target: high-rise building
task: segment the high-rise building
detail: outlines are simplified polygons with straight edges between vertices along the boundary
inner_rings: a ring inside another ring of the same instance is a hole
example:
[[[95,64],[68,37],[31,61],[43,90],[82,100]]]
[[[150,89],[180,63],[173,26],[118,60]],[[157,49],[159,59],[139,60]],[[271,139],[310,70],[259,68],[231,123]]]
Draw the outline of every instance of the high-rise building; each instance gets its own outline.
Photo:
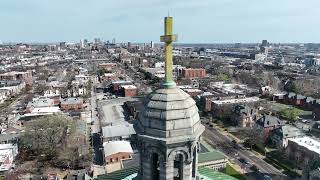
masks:
[[[82,38],[80,41],[80,48],[85,48],[84,40]]]
[[[88,45],[88,40],[86,39],[81,39],[80,42],[80,48],[82,48],[82,49],[87,47]]]
[[[61,42],[59,43],[60,49],[64,49],[66,46],[66,42]]]
[[[269,44],[267,40],[262,40],[262,44],[261,45],[262,47],[266,47],[270,45]]]
[[[116,44],[116,39],[114,37],[112,40],[112,44]]]
[[[154,48],[154,43],[155,42],[151,41],[150,46],[150,48]]]
[[[173,80],[172,70],[173,66],[172,59],[172,43],[176,40],[176,36],[172,32],[172,17],[165,17],[165,35],[161,36],[161,41],[165,43],[165,79],[160,88],[148,95],[145,103],[143,113],[142,111],[135,125],[137,135],[138,147],[140,154],[140,169],[137,179],[148,180],[152,179],[156,180],[183,179],[190,180],[198,178],[197,163],[198,165],[198,154],[200,143],[200,138],[205,128],[201,123],[195,101],[186,93],[182,90],[178,88]]]
[[[266,54],[268,53],[269,42],[266,40],[262,40],[262,42],[260,46],[260,52]]]
[[[94,38],[94,43],[97,44],[101,44],[101,39],[99,38]]]

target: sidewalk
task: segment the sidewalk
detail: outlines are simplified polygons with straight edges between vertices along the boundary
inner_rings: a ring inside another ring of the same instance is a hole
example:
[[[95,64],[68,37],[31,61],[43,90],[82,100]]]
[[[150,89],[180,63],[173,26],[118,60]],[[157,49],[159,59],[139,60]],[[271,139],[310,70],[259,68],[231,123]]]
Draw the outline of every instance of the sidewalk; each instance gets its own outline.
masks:
[[[221,133],[225,135],[230,139],[232,139],[236,141],[237,143],[241,142],[241,140],[232,134],[226,131],[222,128],[220,127],[215,123],[213,123],[214,127],[215,128]]]

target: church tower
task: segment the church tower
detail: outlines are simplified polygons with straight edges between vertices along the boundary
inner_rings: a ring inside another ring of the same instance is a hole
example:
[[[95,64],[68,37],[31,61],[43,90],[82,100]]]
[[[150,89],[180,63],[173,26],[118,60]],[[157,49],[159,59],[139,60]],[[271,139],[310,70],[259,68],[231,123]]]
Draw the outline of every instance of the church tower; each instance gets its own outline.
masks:
[[[172,44],[176,40],[176,36],[172,32],[173,17],[165,17],[165,22],[164,34],[160,40],[165,43],[165,79],[160,88],[149,94],[144,101],[144,109],[140,114],[135,126],[137,137],[137,144],[140,154],[140,170],[137,179],[146,180],[187,180],[198,179],[197,167],[200,136],[204,132],[204,127],[201,123],[195,101],[186,93],[177,87],[173,80]]]

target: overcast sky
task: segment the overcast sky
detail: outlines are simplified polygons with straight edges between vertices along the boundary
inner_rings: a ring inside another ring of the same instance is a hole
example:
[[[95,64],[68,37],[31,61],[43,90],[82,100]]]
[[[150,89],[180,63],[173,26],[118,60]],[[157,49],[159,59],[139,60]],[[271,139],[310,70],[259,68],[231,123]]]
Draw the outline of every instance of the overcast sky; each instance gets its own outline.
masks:
[[[91,41],[94,37],[98,37],[104,40],[111,40],[115,37],[117,42],[147,42],[151,41],[159,42],[159,36],[163,34],[163,17],[170,13],[174,18],[174,31],[177,35],[180,43],[211,43],[260,42],[263,38],[273,42],[320,42],[320,0],[0,0],[0,41],[5,42],[51,42],[68,41],[77,42],[81,39],[86,38]]]

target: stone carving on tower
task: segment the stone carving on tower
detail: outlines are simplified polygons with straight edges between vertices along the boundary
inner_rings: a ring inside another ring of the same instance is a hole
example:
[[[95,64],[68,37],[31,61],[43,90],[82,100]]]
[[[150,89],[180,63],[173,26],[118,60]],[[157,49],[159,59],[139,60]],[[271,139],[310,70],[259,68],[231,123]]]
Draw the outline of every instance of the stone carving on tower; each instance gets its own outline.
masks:
[[[161,37],[161,41],[165,43],[165,79],[160,88],[149,94],[144,101],[144,109],[139,115],[139,117],[134,126],[137,134],[137,146],[140,152],[140,170],[137,179],[146,180],[187,180],[198,179],[197,166],[198,159],[199,143],[204,127],[201,123],[195,101],[186,93],[177,87],[173,80],[172,71],[172,43],[176,40],[176,36],[172,34],[172,27],[173,17],[165,17],[165,34]]]

